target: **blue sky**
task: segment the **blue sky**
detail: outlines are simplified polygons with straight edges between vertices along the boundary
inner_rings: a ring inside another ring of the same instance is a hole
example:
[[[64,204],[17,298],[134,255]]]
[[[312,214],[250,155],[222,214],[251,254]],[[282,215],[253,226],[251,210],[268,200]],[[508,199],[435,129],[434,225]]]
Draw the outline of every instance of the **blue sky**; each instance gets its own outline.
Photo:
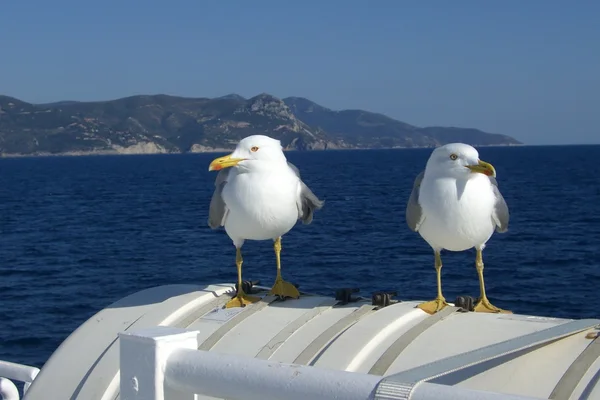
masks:
[[[0,92],[32,103],[65,100],[105,100],[137,94],[162,93],[194,97],[213,97],[235,92],[247,97],[266,92],[279,97],[302,96],[333,109],[358,108],[382,113],[418,126],[460,126],[513,135],[529,144],[600,143],[600,2],[588,0],[573,2],[547,0],[455,1],[378,0],[374,1],[334,0],[277,1],[273,0],[119,1],[53,1],[31,0],[5,2],[0,13]]]

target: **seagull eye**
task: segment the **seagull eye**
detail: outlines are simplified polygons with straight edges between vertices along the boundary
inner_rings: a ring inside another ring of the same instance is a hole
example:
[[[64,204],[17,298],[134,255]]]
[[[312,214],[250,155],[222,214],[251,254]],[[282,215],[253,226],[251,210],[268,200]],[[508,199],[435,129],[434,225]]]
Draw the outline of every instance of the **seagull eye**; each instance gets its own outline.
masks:
[[[255,152],[259,150],[260,149],[256,146],[252,146],[250,150],[253,152]]]
[[[455,160],[459,157],[455,154],[451,154],[450,157],[451,160]]]

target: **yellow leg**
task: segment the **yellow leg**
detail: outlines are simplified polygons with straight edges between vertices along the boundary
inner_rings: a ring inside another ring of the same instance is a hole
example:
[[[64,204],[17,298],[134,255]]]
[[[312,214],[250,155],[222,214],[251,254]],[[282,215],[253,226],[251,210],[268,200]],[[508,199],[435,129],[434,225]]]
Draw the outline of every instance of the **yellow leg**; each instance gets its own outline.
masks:
[[[480,287],[480,295],[479,299],[474,308],[474,312],[500,313],[513,313],[510,311],[501,309],[491,304],[486,295],[484,282],[483,273],[484,266],[482,258],[482,251],[479,249],[477,249],[476,254],[476,269],[478,274]]]
[[[434,300],[422,303],[417,306],[419,308],[430,314],[433,314],[441,310],[448,305],[442,293],[441,286],[441,271],[442,265],[441,256],[439,252],[435,250],[435,266],[437,277],[437,296]]]
[[[242,265],[243,261],[240,248],[236,248],[236,263],[238,275],[238,290],[235,296],[226,304],[226,308],[240,307],[244,307],[249,304],[259,301],[260,299],[259,297],[247,295],[243,290],[242,285]]]
[[[300,295],[296,287],[290,283],[283,280],[281,276],[281,268],[280,255],[282,247],[281,244],[281,236],[274,241],[274,248],[276,259],[277,270],[277,274],[275,282],[269,294],[272,295],[276,295],[282,297],[288,297],[297,299]]]

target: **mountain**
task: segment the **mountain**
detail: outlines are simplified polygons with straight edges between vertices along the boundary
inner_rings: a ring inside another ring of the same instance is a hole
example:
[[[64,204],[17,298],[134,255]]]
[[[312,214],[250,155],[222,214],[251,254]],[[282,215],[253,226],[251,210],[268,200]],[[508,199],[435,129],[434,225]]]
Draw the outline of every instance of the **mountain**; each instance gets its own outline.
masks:
[[[139,95],[108,101],[87,102],[69,101],[35,105],[7,96],[0,96],[0,154],[9,155],[116,153],[170,153],[216,151],[226,151],[233,148],[240,139],[251,134],[264,134],[280,139],[285,149],[307,150],[357,148],[429,147],[455,141],[460,141],[476,145],[513,145],[521,143],[508,136],[482,132],[476,129],[435,127],[419,128],[379,114],[358,110],[333,111],[303,98],[290,97],[283,100],[264,93],[249,99],[233,94],[215,98],[189,98],[161,95]]]
[[[366,148],[413,147],[429,147],[454,142],[462,142],[474,145],[514,145],[522,143],[511,137],[504,135],[487,133],[473,128],[436,127],[420,128],[391,118],[381,114],[358,110],[351,110],[333,111],[304,98],[294,97],[288,97],[283,100],[296,116],[310,126],[319,127],[328,133],[333,140],[341,140],[353,147]]]

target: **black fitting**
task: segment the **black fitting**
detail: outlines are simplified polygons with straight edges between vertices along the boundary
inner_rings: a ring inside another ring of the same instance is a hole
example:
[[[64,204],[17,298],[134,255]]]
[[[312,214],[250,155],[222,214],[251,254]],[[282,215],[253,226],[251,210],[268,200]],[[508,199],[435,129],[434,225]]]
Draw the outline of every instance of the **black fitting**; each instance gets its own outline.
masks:
[[[397,296],[397,291],[377,291],[372,294],[372,305],[378,308],[383,308],[388,306],[392,304],[398,303],[400,301],[392,299],[392,297]]]
[[[470,311],[474,311],[475,301],[474,297],[468,296],[458,296],[455,301],[454,303],[456,307],[460,307],[461,308],[466,312]]]
[[[260,284],[260,280],[252,281],[247,280],[242,282],[242,287],[243,291],[247,294],[249,294],[256,293],[253,290],[255,286]],[[236,293],[239,292],[238,284],[236,282],[235,287],[236,289]]]
[[[359,299],[352,296],[353,293],[357,293],[361,290],[358,288],[342,288],[340,289],[336,289],[335,294],[335,299],[341,303],[341,304],[345,304],[359,300]]]

